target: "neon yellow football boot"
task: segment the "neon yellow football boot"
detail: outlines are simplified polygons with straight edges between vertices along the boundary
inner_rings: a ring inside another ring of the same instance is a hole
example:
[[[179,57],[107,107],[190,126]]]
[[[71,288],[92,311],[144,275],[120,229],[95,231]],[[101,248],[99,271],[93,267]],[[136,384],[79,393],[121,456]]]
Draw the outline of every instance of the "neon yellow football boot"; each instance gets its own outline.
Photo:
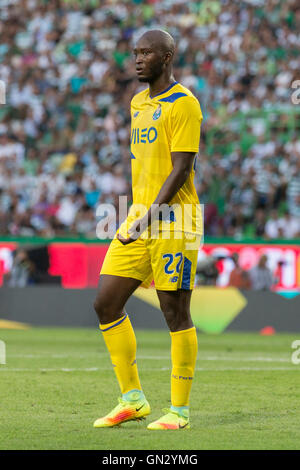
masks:
[[[133,392],[130,396],[130,400],[125,400],[122,398],[118,399],[119,403],[110,413],[103,417],[96,420],[93,426],[96,428],[100,428],[117,426],[125,422],[145,419],[145,417],[149,415],[151,411],[150,406],[143,394],[141,398],[140,393]]]
[[[151,423],[147,427],[147,429],[152,430],[171,430],[188,429],[190,428],[189,419],[189,412],[187,409],[182,411],[180,414],[170,409],[162,409],[166,414],[157,420]]]

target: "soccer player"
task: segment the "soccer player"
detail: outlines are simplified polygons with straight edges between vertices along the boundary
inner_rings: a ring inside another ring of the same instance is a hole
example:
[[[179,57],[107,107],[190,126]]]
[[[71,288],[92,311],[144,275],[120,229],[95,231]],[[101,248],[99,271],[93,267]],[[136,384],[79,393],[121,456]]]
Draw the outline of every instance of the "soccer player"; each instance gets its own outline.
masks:
[[[126,221],[122,224],[110,245],[100,273],[99,289],[94,306],[99,318],[100,326],[122,394],[118,405],[107,415],[96,420],[94,424],[96,428],[111,427],[127,421],[142,419],[150,413],[150,406],[145,397],[139,378],[136,357],[136,338],[129,318],[124,309],[127,300],[140,285],[148,287],[153,279],[163,314],[170,331],[172,368],[171,377],[171,406],[162,417],[148,425],[149,430],[171,429],[176,430],[189,428],[189,399],[197,355],[197,338],[190,314],[190,300],[193,287],[202,228],[198,197],[193,183],[195,156],[198,151],[202,116],[199,102],[190,91],[175,80],[172,74],[172,64],[175,48],[173,39],[166,31],[152,30],[145,33],[137,42],[134,49],[136,69],[138,80],[149,84],[148,88],[134,96],[131,102],[131,150],[133,203]]]

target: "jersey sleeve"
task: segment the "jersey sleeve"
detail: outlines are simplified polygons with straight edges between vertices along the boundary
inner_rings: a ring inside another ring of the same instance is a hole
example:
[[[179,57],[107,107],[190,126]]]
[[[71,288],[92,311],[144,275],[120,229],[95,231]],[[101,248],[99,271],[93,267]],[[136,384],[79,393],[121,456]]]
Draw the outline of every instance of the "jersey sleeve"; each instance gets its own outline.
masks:
[[[131,100],[130,105],[130,111],[131,117],[132,119],[132,115],[134,111],[134,96]]]
[[[188,96],[179,99],[174,103],[171,115],[171,152],[198,152],[199,148],[201,122],[203,118],[199,102],[193,97]]]

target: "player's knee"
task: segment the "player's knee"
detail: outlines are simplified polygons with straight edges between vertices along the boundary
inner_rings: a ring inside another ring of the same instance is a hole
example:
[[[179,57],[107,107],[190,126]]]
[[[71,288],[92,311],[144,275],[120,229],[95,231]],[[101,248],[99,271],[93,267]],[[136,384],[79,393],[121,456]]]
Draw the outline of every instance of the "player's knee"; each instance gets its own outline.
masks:
[[[99,317],[99,313],[98,313],[100,309],[100,307],[98,299],[97,298],[94,302],[93,306],[95,311]]]
[[[97,297],[94,303],[94,308],[98,316],[100,322],[103,323],[108,323],[110,320],[111,312],[108,304],[102,299],[98,297]]]
[[[186,309],[177,305],[166,305],[161,307],[164,315],[169,328],[172,331],[176,331],[188,328],[190,327],[191,320],[189,310]]]
[[[94,304],[94,308],[96,312],[99,319],[100,323],[104,324],[112,322],[116,320],[120,314],[122,310],[113,305],[112,301],[106,301],[104,297],[98,296],[95,301]]]

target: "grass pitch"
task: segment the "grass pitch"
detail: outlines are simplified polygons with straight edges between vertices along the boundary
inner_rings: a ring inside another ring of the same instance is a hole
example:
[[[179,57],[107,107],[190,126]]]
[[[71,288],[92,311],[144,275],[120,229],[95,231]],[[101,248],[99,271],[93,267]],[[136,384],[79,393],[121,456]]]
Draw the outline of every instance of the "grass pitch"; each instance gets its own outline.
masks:
[[[248,334],[198,335],[199,349],[196,374],[191,395],[191,429],[177,432],[147,430],[145,425],[161,415],[161,408],[170,406],[170,338],[167,331],[137,331],[138,349],[138,364],[144,391],[152,407],[152,412],[145,422],[129,422],[118,428],[106,429],[94,429],[92,425],[95,419],[109,412],[117,403],[119,390],[101,334],[97,330],[81,329],[45,329],[36,328],[26,331],[0,330],[0,339],[5,341],[7,350],[7,365],[0,365],[0,449],[86,449],[125,450],[142,449],[148,450],[253,449],[300,449],[300,365],[291,364],[291,341],[300,338],[295,335],[278,335],[270,337]]]

